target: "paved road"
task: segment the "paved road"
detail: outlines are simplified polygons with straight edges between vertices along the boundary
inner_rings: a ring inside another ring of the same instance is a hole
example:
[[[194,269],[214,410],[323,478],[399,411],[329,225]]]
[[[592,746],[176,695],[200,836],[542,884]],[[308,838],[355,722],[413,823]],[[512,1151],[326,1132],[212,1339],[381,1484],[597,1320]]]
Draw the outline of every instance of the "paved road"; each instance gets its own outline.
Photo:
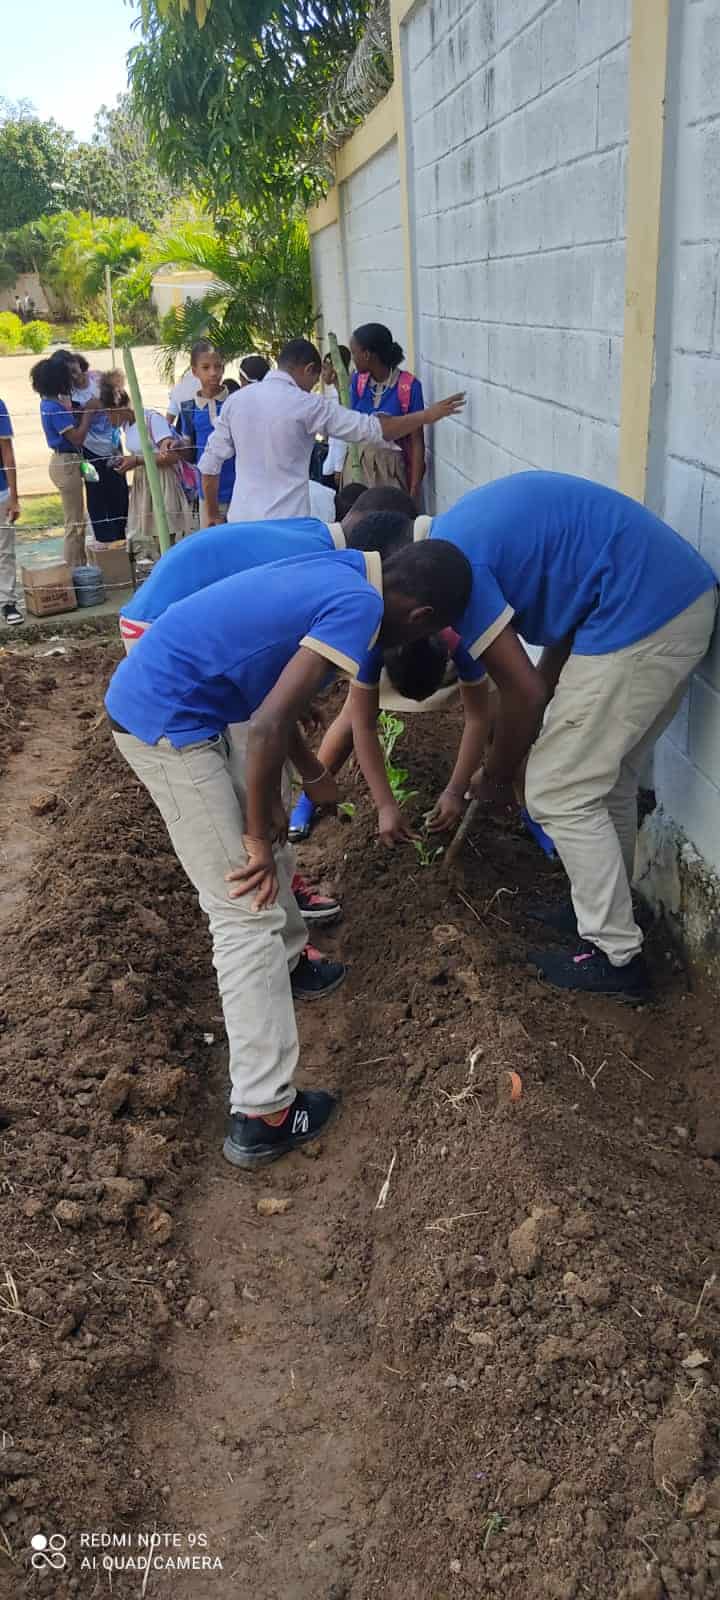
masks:
[[[40,356],[22,355],[0,357],[0,395],[9,409],[15,434],[15,447],[18,470],[20,496],[55,492],[48,475],[49,453],[39,421],[39,398],[32,389],[29,378],[30,369]],[[159,408],[164,414],[167,402],[168,385],[158,376],[156,347],[137,347],[133,352],[138,377],[145,404]],[[109,369],[112,364],[109,350],[84,352],[92,367],[100,371]]]

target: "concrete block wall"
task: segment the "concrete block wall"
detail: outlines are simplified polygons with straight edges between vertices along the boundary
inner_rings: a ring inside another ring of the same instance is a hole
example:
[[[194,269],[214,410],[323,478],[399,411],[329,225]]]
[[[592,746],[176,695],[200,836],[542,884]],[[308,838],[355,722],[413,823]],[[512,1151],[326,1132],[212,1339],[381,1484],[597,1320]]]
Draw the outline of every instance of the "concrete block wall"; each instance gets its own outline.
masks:
[[[403,29],[416,304],[416,365],[431,396],[464,386],[470,401],[461,425],[436,431],[432,442],[431,501],[441,510],[473,485],[529,465],[576,471],[614,484],[617,470],[624,298],[625,166],[628,126],[629,0],[426,0],[409,17]]]
[[[717,278],[720,268],[720,0],[680,0],[670,41],[673,76],[670,87],[665,159],[666,185],[660,277],[661,328],[667,330],[658,357],[648,500],[711,562],[720,577],[720,309]],[[708,863],[720,874],[720,644],[717,639],[708,659],[694,679],[687,699],[655,754],[655,784],[662,806]]]
[[[348,303],[347,335],[358,325],[372,320],[388,325],[398,341],[404,345],[407,335],[405,296],[403,241],[401,220],[398,145],[395,139],[340,185],[340,211],[345,263]]]
[[[341,342],[345,342],[348,319],[346,287],[340,223],[336,221],[311,236],[311,255],[314,311],[317,317],[316,336],[323,353],[327,349],[327,331],[334,331]]]

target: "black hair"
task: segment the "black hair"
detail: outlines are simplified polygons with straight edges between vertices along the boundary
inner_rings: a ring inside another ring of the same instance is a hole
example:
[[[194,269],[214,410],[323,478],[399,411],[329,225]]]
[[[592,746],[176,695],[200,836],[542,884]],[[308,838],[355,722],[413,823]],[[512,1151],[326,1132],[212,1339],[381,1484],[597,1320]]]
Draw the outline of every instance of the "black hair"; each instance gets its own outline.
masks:
[[[422,606],[431,607],[435,615],[435,631],[449,625],[463,613],[469,601],[472,588],[472,569],[466,557],[456,546],[445,540],[431,539],[391,552],[383,563],[383,578],[385,590],[394,589],[414,598]]]
[[[69,394],[71,387],[71,376],[68,362],[71,358],[68,352],[58,351],[34,365],[30,373],[31,384],[34,390],[44,398],[56,398],[62,394]]]
[[[305,338],[298,337],[287,342],[280,352],[278,359],[278,367],[284,370],[293,367],[304,367],[313,366],[320,374],[322,363],[320,353],[312,342]]]
[[[407,491],[395,485],[378,485],[372,488],[365,488],[361,510],[365,513],[380,511],[390,511],[398,513],[413,520],[418,512],[414,501]]]
[[[376,323],[368,323],[356,328],[353,333],[353,337],[358,347],[376,357],[390,369],[397,367],[404,359],[404,352],[401,346],[394,340],[390,329],[384,325]]]
[[[258,354],[250,353],[242,358],[239,364],[239,370],[249,380],[257,382],[262,381],[270,370],[270,364],[265,358]]]
[[[66,356],[68,360],[73,361],[80,369],[84,373],[89,372],[89,363],[85,357],[79,352],[61,352]]]
[[[404,698],[420,701],[427,699],[435,693],[442,685],[447,667],[448,651],[444,641],[435,634],[385,651],[384,662],[391,684]]]
[[[227,393],[230,394],[240,391],[240,384],[235,380],[231,378],[224,378],[224,386]]]
[[[412,519],[393,511],[377,510],[366,515],[347,532],[347,548],[365,551],[376,551],[385,556],[398,549],[411,543],[413,531]]]
[[[352,482],[343,486],[337,493],[335,514],[337,520],[342,521],[358,500],[368,492],[365,484]]]
[[[339,344],[338,349],[348,373],[350,368],[352,359],[349,347],[342,344]],[[334,364],[332,352],[329,349],[322,360]]]
[[[220,353],[209,339],[204,337],[195,341],[191,347],[190,352],[190,362],[192,367],[200,356],[211,353],[220,355]]]

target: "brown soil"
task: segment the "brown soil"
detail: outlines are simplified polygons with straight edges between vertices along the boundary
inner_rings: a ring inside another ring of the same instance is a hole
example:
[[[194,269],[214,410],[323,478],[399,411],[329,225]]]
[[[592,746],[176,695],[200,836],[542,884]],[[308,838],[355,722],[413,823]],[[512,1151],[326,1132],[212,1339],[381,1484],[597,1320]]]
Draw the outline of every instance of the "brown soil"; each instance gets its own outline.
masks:
[[[560,892],[559,873],[521,836],[495,827],[473,837],[456,889],[403,853],[381,852],[362,793],[352,825],[323,824],[303,853],[303,865],[341,889],[346,919],[319,943],[352,962],[348,985],[326,1005],[302,1011],[303,1079],[343,1090],[343,1115],[312,1160],[299,1155],[247,1181],[219,1157],[225,1095],[222,1032],[204,928],[151,807],[116,760],[105,728],[88,722],[51,811],[31,815],[37,843],[24,906],[6,913],[0,1097],[5,1107],[0,1315],[3,1373],[0,1521],[15,1562],[3,1567],[8,1595],[102,1595],[142,1593],[139,1535],[156,1529],[163,1569],[151,1569],[144,1593],[186,1600],[381,1600],[565,1600],[712,1596],[720,1586],[719,1332],[720,1106],[715,1002],[693,992],[659,929],[648,941],[662,998],[642,1012],[548,993],[526,969],[523,908],[538,887]],[[0,800],[17,806],[17,767],[38,737],[54,750],[63,709],[96,709],[104,655],[51,663],[58,690],[30,707],[25,753],[11,759]],[[439,783],[455,733],[452,721],[417,719],[401,747],[425,802]],[[29,1540],[40,1528],[67,1536],[69,1560],[64,1574],[31,1572]],[[102,1570],[102,1549],[80,1550],[80,1530],[122,1536],[112,1575]],[[289,1200],[274,1216],[258,1214],[258,1198]],[[521,1075],[522,1097],[510,1100],[511,1071]],[[375,1208],[394,1155],[386,1205]],[[195,1571],[169,1565],[194,1554]]]

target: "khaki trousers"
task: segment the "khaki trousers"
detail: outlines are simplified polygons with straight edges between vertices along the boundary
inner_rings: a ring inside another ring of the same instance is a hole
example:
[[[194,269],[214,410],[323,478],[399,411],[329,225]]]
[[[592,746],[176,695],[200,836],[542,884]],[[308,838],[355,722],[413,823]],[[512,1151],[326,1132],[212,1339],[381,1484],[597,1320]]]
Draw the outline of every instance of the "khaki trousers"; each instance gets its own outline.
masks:
[[[178,859],[197,892],[202,909],[208,918],[229,1049],[231,1111],[257,1115],[283,1110],[294,1098],[292,1083],[299,1053],[290,976],[307,941],[306,928],[291,889],[294,856],[286,845],[275,850],[280,895],[274,907],[256,912],[252,908],[253,894],[230,900],[224,874],[248,860],[243,844],[245,796],[245,751],[225,734],[177,751],[164,739],[152,747],[129,735],[113,732],[117,748],[147,790],[163,817]]]
[[[80,457],[68,452],[54,451],[50,457],[49,476],[61,495],[65,526],[64,559],[69,568],[85,564],[86,510],[83,479],[80,470]]]
[[[16,603],[16,583],[15,526],[7,520],[7,511],[10,499],[9,494],[0,501],[0,606]]]
[[[637,829],[637,789],[646,757],[680,705],[690,677],[708,650],[716,615],[717,591],[713,589],[653,634],[617,652],[600,656],[571,654],[562,671],[542,729],[528,760],[525,795],[529,813],[550,834],[569,877],[579,936],[596,944],[615,966],[625,965],[641,950],[643,937],[634,919],[631,892]]]

